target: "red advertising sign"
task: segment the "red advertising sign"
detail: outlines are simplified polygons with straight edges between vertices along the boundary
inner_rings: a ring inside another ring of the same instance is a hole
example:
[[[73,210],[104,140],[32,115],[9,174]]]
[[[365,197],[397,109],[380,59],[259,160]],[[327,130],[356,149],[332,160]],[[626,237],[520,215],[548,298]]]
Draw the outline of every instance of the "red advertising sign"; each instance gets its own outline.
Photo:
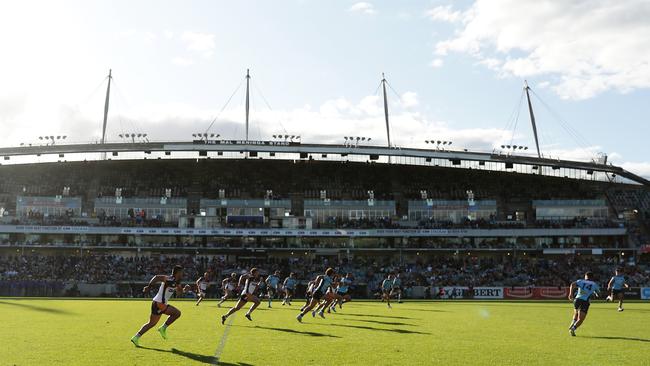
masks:
[[[534,300],[555,299],[566,299],[568,296],[568,288],[564,287],[511,287],[509,288],[504,288],[504,298],[509,299],[530,299]]]

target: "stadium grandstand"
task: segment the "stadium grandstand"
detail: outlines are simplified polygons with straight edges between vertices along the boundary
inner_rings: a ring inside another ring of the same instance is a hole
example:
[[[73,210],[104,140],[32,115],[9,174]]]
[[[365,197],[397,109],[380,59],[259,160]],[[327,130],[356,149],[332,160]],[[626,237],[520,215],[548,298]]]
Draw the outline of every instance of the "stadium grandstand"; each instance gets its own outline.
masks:
[[[544,286],[562,287],[588,268],[603,274],[624,265],[634,287],[650,286],[650,181],[602,160],[583,162],[554,159],[525,153],[523,147],[508,146],[511,151],[478,152],[452,148],[447,141],[429,141],[430,149],[398,148],[390,143],[388,111],[386,117],[388,146],[371,145],[365,138],[346,137],[344,144],[305,144],[298,136],[280,135],[269,141],[248,140],[248,110],[245,140],[225,140],[214,134],[195,134],[193,141],[148,142],[140,139],[119,143],[101,142],[92,144],[53,143],[39,145],[0,148],[3,163],[0,167],[0,295],[25,296],[143,296],[139,290],[153,273],[161,273],[175,263],[183,264],[190,278],[209,271],[215,284],[232,272],[256,265],[265,275],[275,270],[298,273],[303,290],[306,280],[330,265],[356,275],[355,296],[374,297],[386,273],[401,273],[410,298],[433,298],[443,286],[527,287]],[[20,161],[54,155],[55,161],[41,163]],[[218,296],[219,288],[215,285],[208,294]]]

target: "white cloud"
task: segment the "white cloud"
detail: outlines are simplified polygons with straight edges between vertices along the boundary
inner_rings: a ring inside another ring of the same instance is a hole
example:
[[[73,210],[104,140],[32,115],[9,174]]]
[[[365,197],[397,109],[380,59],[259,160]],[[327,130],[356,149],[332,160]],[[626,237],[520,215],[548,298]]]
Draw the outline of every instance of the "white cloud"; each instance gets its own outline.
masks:
[[[646,0],[630,0],[626,1],[608,0],[587,1],[581,0],[551,1],[525,0],[476,0],[467,10],[460,12],[445,6],[434,8],[428,16],[434,20],[455,22],[457,29],[452,37],[437,43],[436,53],[443,56],[451,52],[467,53],[500,74],[522,78],[537,76],[545,76],[553,90],[561,97],[571,99],[587,99],[609,90],[625,93],[635,89],[650,87],[650,2]]]
[[[441,21],[448,22],[452,23],[460,21],[462,18],[462,13],[459,11],[453,11],[451,5],[444,6],[437,6],[425,12],[425,16],[435,21]]]
[[[185,42],[186,49],[190,51],[196,52],[200,54],[205,57],[209,57],[213,55],[215,51],[216,47],[216,37],[214,34],[201,32],[185,31],[180,37],[181,41]]]
[[[419,105],[418,93],[408,91],[408,92],[403,93],[400,98],[400,103],[402,107],[407,108],[415,107],[415,106]]]
[[[374,5],[368,2],[358,2],[354,4],[347,11],[371,15],[375,14],[376,12]]]
[[[646,178],[650,179],[650,162],[625,162],[621,164],[621,167],[626,170],[630,171]]]
[[[173,64],[181,66],[190,66],[194,64],[194,62],[191,58],[181,57],[173,57],[171,61]]]
[[[430,64],[431,67],[435,69],[438,68],[442,67],[444,64],[444,60],[441,58],[435,58]]]

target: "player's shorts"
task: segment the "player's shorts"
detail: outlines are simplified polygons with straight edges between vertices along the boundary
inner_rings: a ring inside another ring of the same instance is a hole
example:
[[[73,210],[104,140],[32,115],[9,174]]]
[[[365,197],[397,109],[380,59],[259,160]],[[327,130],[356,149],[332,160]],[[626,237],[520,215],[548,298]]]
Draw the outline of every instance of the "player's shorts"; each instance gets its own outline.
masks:
[[[402,292],[402,290],[401,286],[396,286],[398,287],[393,287],[392,290],[394,292]]]
[[[285,291],[288,296],[293,296],[294,294],[294,289],[290,288],[285,288]]]
[[[152,301],[151,310],[151,314],[154,315],[161,315],[167,310],[168,304],[165,304],[154,301]]]
[[[321,300],[324,294],[323,293],[321,290],[317,290],[312,293],[311,298],[318,300]]]
[[[344,297],[349,294],[346,292],[338,292],[338,290],[336,294],[339,296]]]
[[[385,295],[390,295],[391,291],[390,289],[382,289],[382,293]]]
[[[271,287],[268,288],[268,292],[271,296],[275,296],[277,293],[277,288]]]
[[[199,291],[198,294],[199,297],[205,297],[206,295],[205,291]]]
[[[239,300],[245,302],[249,301],[248,300],[248,294],[242,294],[241,296],[240,294]]]
[[[613,295],[615,296],[624,294],[624,289],[613,289],[612,292]]]
[[[580,299],[575,299],[574,302],[574,309],[578,310],[584,313],[587,313],[590,306],[590,303],[591,302]]]

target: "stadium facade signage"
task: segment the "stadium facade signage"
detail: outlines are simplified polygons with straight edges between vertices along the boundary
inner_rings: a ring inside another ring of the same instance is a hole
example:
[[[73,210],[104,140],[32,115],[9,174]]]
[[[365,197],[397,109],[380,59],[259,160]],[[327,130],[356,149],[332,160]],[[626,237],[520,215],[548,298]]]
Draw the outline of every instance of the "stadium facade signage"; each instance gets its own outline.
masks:
[[[643,300],[650,300],[650,287],[645,287],[640,289],[640,298]]]
[[[272,146],[288,146],[299,145],[299,144],[286,141],[260,141],[230,140],[193,140],[193,144],[214,145],[249,145]]]
[[[548,236],[578,236],[582,235],[599,236],[626,235],[626,229],[612,228],[590,229],[486,229],[347,229],[343,230],[331,229],[272,229],[240,229],[218,228],[164,228],[120,227],[68,226],[4,225],[0,225],[0,233],[49,233],[54,234],[58,233],[103,234],[111,235],[124,234],[212,236],[281,236],[292,237],[296,236],[319,237],[487,237]],[[567,252],[573,253],[577,249],[561,249],[562,253]],[[546,254],[548,249],[543,250]]]

